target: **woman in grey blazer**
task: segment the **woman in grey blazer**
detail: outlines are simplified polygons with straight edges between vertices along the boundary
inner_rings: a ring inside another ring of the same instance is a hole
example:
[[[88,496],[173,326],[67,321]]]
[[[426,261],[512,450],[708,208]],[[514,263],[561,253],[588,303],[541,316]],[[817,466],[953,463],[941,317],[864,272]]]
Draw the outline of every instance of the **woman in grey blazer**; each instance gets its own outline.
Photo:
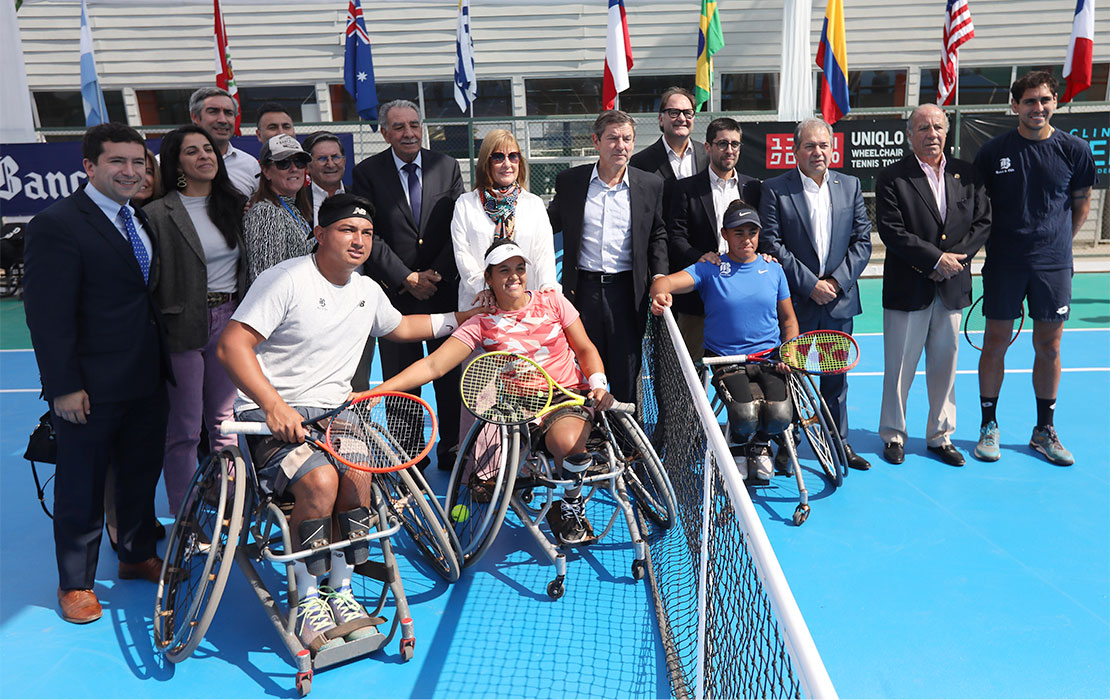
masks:
[[[172,512],[178,513],[197,465],[196,454],[203,418],[212,450],[235,444],[237,438],[219,434],[219,423],[231,418],[236,389],[216,357],[216,342],[246,290],[246,263],[243,236],[244,198],[233,188],[217,146],[203,129],[188,125],[171,132],[163,139],[160,156],[162,179],[168,194],[144,207],[159,250],[159,280],[153,292],[164,316],[176,386],[169,386],[170,409],[164,468],[166,488]]]

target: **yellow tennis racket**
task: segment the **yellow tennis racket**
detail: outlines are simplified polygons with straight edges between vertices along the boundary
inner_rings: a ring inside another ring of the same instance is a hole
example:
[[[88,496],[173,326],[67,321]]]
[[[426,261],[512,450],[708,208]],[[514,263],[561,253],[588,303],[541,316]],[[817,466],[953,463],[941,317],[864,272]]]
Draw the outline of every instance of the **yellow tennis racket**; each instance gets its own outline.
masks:
[[[589,405],[590,399],[559,384],[537,363],[529,358],[511,352],[497,351],[480,355],[463,370],[461,382],[461,393],[464,406],[478,418],[498,425],[519,425],[565,407]],[[634,404],[615,402],[610,410],[634,413]]]

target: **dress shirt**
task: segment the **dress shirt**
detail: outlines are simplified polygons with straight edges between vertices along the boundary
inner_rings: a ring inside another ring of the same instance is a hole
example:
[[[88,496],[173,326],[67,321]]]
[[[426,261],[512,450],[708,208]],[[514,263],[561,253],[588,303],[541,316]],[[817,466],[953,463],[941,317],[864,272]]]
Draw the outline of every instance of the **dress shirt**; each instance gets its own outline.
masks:
[[[620,182],[611,187],[601,180],[595,164],[590,180],[583,213],[582,237],[578,263],[580,269],[597,272],[612,273],[632,270],[632,253],[630,199],[630,190],[627,167]]]
[[[939,212],[942,223],[946,221],[946,188],[945,181],[943,176],[945,171],[946,163],[946,159],[942,152],[939,176],[936,170],[930,165],[918,158],[917,161],[924,172],[933,195]]]
[[[153,262],[153,251],[150,237],[145,230],[141,221],[135,214],[135,210],[130,203],[122,205],[101,193],[91,184],[86,184],[85,191],[87,195],[104,213],[127,242],[130,249],[131,239],[124,225],[120,212],[122,206],[126,206],[131,214],[136,231],[146,250],[148,259]]]
[[[825,275],[827,261],[831,240],[832,214],[827,171],[824,175],[820,186],[799,170],[799,174],[803,185],[803,192],[808,206],[814,246],[820,262],[820,269],[817,274],[819,278]]]
[[[327,191],[319,186],[313,181],[311,185],[313,208],[313,226],[318,225],[318,212],[324,200],[330,196]],[[335,194],[345,193],[344,184],[340,182]]]
[[[738,180],[734,169],[731,177],[727,180],[720,177],[715,173],[711,166],[707,171],[709,176],[716,219],[716,236],[718,240],[718,252],[722,254],[727,253],[728,245],[721,234],[724,213],[728,206],[734,201],[740,198]]]
[[[223,155],[225,167],[235,189],[245,196],[249,198],[257,188],[261,169],[257,159],[246,152],[238,149],[229,143],[227,153]]]
[[[671,167],[677,180],[692,176],[695,172],[695,159],[693,149],[693,145],[687,139],[687,145],[683,155],[679,156],[671,147],[664,136],[662,140],[666,150]]]
[[[397,156],[396,152],[391,150],[391,152],[405,196],[405,201],[411,205],[411,201],[409,193],[408,177],[408,173],[403,169],[407,164]],[[416,173],[421,185],[421,190],[423,194],[423,174],[421,154],[419,152],[413,162],[416,166]]]

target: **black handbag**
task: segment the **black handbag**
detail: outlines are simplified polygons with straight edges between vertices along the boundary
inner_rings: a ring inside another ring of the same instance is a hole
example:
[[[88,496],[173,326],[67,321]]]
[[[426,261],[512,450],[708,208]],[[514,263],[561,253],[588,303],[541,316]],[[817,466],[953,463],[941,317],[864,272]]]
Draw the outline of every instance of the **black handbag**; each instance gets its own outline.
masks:
[[[51,475],[45,482],[40,482],[35,463],[55,464],[57,452],[56,437],[51,420],[51,411],[49,410],[41,416],[38,424],[31,433],[24,456],[30,463],[40,505],[48,517],[53,518],[52,514],[47,507],[45,499],[46,494],[45,490],[55,475]]]

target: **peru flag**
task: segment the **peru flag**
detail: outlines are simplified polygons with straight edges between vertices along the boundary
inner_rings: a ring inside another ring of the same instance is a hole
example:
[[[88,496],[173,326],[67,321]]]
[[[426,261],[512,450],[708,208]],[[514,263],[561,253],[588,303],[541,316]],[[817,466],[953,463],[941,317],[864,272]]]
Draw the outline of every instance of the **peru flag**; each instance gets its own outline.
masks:
[[[1092,80],[1092,68],[1095,0],[1077,0],[1072,32],[1063,71],[1066,82],[1066,92],[1060,100],[1060,104],[1066,103],[1081,92],[1090,87]]]
[[[603,83],[603,110],[615,109],[616,95],[629,87],[628,71],[633,67],[633,62],[626,14],[623,0],[609,0],[605,65]]]

